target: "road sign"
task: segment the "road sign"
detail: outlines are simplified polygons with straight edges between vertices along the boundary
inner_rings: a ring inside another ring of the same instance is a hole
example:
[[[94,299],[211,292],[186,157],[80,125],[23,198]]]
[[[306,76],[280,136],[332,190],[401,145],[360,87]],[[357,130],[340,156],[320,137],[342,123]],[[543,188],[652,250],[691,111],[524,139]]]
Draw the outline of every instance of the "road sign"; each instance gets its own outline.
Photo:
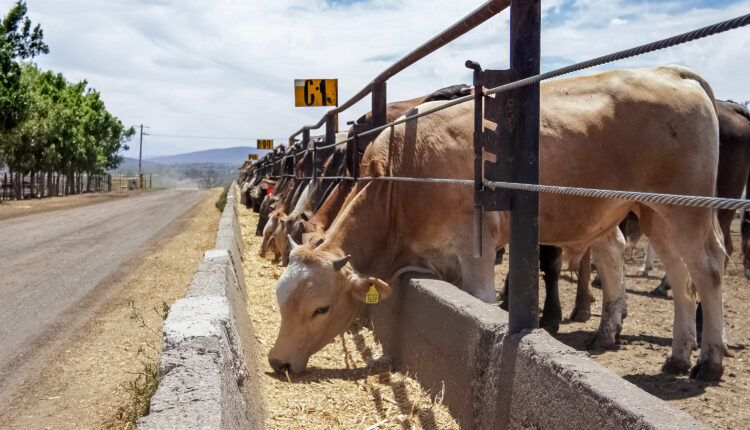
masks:
[[[295,82],[295,107],[322,106],[338,106],[337,87],[337,79],[297,79]]]
[[[248,153],[248,160],[258,160],[258,154],[254,153],[250,153],[249,155]]]
[[[257,149],[263,149],[272,150],[273,148],[273,140],[271,139],[258,139],[257,142]]]

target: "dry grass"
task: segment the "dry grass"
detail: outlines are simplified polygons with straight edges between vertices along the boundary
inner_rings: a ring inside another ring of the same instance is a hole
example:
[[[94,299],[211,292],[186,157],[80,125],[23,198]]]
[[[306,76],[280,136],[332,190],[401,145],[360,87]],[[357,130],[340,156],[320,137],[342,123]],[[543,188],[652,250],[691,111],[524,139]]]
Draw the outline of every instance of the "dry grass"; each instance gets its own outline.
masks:
[[[110,287],[112,292],[90,320],[46,360],[38,375],[25,383],[15,400],[0,417],[0,427],[18,429],[71,428],[97,429],[125,428],[128,423],[115,419],[119,407],[129,405],[132,400],[128,385],[144,368],[142,361],[143,350],[155,361],[160,355],[163,302],[169,304],[184,296],[205,250],[213,248],[220,214],[213,205],[221,190],[215,191],[195,207],[179,233],[145,256],[144,261],[131,274]],[[130,300],[137,309],[143,320],[132,318],[133,312]],[[142,326],[144,321],[150,329]]]
[[[267,362],[267,355],[277,336],[280,319],[275,294],[276,281],[285,269],[257,256],[261,238],[254,235],[258,217],[252,211],[239,207],[240,221],[246,245],[245,260],[246,281],[248,288],[248,309],[256,331],[261,363],[262,387],[267,409],[266,426],[272,429],[328,429],[332,428],[359,429],[419,428],[430,429],[457,429],[458,425],[441,402],[442,393],[427,393],[410,375],[391,371],[389,358],[383,355],[382,347],[374,340],[371,330],[360,327],[336,338],[334,342],[310,358],[308,370],[298,375],[281,375],[274,373]]]

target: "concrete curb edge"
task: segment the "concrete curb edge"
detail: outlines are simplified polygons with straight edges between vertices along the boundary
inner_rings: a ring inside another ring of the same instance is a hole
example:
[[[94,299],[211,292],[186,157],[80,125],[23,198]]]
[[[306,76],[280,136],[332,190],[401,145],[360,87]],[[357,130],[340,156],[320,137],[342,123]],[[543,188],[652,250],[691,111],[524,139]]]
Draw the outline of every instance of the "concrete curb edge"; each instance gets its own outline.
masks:
[[[150,414],[138,420],[138,429],[232,429],[263,428],[265,418],[253,324],[246,310],[246,297],[242,257],[244,249],[236,206],[236,185],[233,181],[227,196],[227,203],[220,220],[215,249],[207,251],[194,276],[186,297],[175,302],[163,327],[163,352],[160,363],[162,380],[156,393],[151,400]]]

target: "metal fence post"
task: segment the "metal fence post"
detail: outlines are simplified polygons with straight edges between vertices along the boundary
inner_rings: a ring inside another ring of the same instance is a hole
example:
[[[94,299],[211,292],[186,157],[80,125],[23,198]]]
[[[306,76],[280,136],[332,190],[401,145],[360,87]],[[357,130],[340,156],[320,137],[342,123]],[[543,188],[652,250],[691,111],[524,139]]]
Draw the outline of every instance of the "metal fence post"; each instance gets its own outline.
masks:
[[[326,118],[326,135],[325,144],[326,146],[335,144],[336,124],[336,116],[329,114]],[[313,181],[317,181],[318,172],[317,155],[317,149],[315,143],[313,145]]]
[[[387,103],[386,92],[386,81],[381,82],[374,82],[372,87],[371,106],[372,116],[373,122],[372,126],[377,127],[386,124],[387,120],[386,115],[386,107]]]
[[[509,332],[516,333],[526,329],[538,327],[538,293],[539,225],[538,220],[539,206],[538,193],[534,192],[517,191],[512,194],[510,229],[509,318]],[[538,184],[539,180],[539,83],[523,87],[517,91],[514,103],[515,107],[515,125],[512,134],[511,145],[513,182]],[[510,62],[514,81],[540,73],[540,0],[512,0],[511,5],[511,20],[510,31],[511,37]]]
[[[302,144],[303,148],[307,148],[310,142],[310,130],[306,127],[303,131]],[[295,167],[297,162],[296,157],[296,153],[294,157],[294,161]],[[294,175],[294,170],[292,170],[292,174]]]

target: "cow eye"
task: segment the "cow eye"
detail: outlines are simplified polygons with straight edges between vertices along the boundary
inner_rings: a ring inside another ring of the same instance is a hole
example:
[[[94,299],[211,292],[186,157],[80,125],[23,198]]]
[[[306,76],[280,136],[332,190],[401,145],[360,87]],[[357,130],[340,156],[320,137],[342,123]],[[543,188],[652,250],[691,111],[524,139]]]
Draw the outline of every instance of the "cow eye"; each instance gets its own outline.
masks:
[[[314,317],[318,315],[322,315],[328,312],[329,308],[329,306],[325,306],[316,309],[313,314],[313,318]]]

